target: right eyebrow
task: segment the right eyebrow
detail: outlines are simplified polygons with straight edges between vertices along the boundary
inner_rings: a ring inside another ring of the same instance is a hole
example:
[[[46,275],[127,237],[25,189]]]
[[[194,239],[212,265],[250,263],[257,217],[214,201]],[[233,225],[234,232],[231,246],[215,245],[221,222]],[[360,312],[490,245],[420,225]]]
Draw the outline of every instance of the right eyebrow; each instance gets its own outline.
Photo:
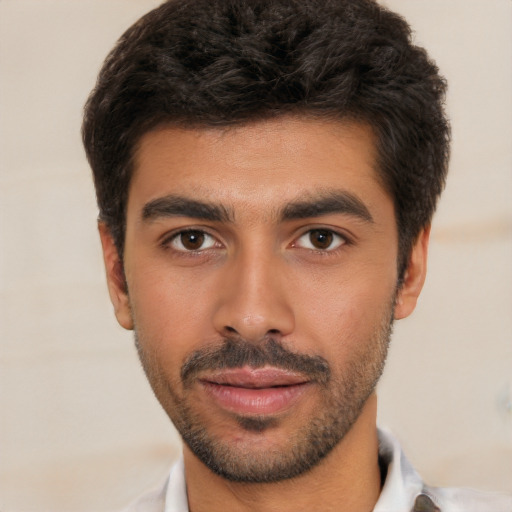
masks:
[[[155,199],[145,204],[142,210],[142,221],[152,221],[159,218],[172,217],[187,217],[210,221],[227,222],[233,222],[233,214],[223,206],[200,201],[177,195],[172,194]]]

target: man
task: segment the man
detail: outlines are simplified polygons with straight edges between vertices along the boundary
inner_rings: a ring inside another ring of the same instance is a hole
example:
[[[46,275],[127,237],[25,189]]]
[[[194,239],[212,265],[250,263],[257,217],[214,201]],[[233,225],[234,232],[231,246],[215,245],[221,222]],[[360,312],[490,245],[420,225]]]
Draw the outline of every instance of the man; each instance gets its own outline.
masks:
[[[173,469],[163,488],[141,499],[130,510],[201,511],[299,511],[304,510],[371,511],[512,511],[512,499],[453,489],[436,489],[426,486],[401,453],[394,439],[376,429],[376,385],[384,365],[393,322],[412,313],[425,278],[430,222],[447,173],[449,130],[443,111],[445,83],[424,51],[411,43],[409,26],[398,16],[367,0],[171,0],[144,17],[125,33],[105,63],[85,111],[83,139],[94,176],[100,213],[99,226],[110,294],[119,324],[134,331],[141,361],[156,396],[184,439],[183,458]]]

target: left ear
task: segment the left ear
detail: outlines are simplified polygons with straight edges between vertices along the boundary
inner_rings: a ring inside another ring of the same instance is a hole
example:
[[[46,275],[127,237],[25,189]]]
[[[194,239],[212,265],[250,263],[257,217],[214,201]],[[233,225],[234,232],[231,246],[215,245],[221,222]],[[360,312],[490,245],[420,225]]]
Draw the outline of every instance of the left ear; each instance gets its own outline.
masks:
[[[405,271],[401,288],[398,293],[394,314],[394,318],[398,320],[409,316],[414,310],[425,280],[427,268],[428,247],[430,232],[430,226],[426,226],[420,233],[412,249],[409,259],[407,267]]]

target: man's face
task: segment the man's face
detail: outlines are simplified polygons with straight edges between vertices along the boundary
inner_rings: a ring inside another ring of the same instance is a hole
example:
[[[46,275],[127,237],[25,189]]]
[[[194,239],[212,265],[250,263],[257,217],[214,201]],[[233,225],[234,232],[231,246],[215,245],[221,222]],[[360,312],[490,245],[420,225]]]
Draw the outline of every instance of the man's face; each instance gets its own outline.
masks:
[[[144,135],[138,148],[128,201],[124,263],[127,291],[110,276],[110,286],[118,319],[125,328],[135,328],[140,357],[154,392],[192,452],[212,470],[230,479],[242,481],[274,481],[294,476],[312,467],[333,449],[357,420],[382,371],[397,297],[397,230],[392,201],[377,179],[372,131],[362,125],[284,118],[234,128],[193,130],[163,128]],[[109,244],[104,231],[104,246]]]

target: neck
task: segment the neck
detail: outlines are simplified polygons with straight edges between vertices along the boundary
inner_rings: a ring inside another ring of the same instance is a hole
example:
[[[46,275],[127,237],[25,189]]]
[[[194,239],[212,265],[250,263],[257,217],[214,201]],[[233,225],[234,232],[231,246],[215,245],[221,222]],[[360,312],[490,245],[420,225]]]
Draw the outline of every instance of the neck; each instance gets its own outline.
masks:
[[[228,510],[236,510],[240,512],[298,512],[318,509],[320,503],[322,511],[353,512],[367,512],[372,510],[380,494],[381,480],[378,462],[378,444],[376,426],[376,396],[372,395],[366,403],[360,416],[339,444],[316,466],[302,475],[282,482],[260,484],[231,482],[213,473],[185,447],[184,453],[188,500],[190,512],[224,512]]]

